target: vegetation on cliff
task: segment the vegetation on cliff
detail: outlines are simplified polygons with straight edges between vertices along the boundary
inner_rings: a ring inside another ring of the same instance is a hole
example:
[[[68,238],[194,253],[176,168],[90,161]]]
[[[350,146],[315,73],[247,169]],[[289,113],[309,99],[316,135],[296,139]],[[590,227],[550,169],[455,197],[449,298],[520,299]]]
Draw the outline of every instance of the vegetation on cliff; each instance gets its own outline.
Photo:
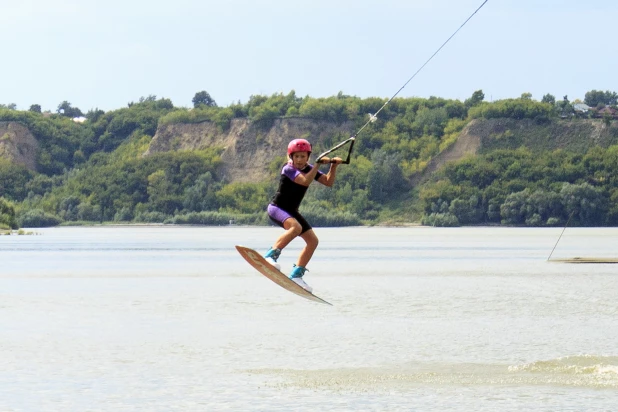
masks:
[[[608,116],[589,121],[596,111],[578,112],[566,97],[557,102],[550,94],[535,102],[527,93],[516,99],[486,102],[480,90],[463,102],[438,98],[396,98],[381,112],[378,121],[369,125],[357,140],[352,164],[340,167],[335,188],[311,187],[302,210],[315,225],[345,225],[416,222],[434,225],[501,224],[541,226],[563,224],[571,214],[580,225],[617,225],[618,221],[616,169],[618,165],[618,129]],[[75,122],[68,116],[81,111],[64,101],[56,114],[44,114],[35,108],[25,112],[0,106],[0,121],[18,122],[26,126],[40,143],[35,172],[0,158],[0,225],[36,227],[69,222],[161,222],[190,224],[267,223],[264,209],[274,192],[282,157],[275,157],[270,167],[272,178],[260,183],[226,182],[221,159],[222,147],[211,147],[198,151],[171,151],[143,157],[158,127],[166,124],[212,122],[223,132],[234,118],[245,118],[267,130],[276,119],[300,117],[339,124],[347,122],[357,129],[386,101],[377,97],[365,99],[341,94],[327,98],[296,97],[295,93],[251,97],[247,103],[219,107],[206,92],[196,94],[193,109],[174,107],[171,101],[150,96],[113,111],[90,110],[84,123]],[[503,119],[505,126],[501,133],[482,136],[483,147],[479,155],[446,165],[420,187],[411,187],[412,178],[422,173],[437,154],[449,148],[472,119]],[[586,95],[598,108],[615,106],[615,93],[591,91]],[[571,135],[564,123],[593,125],[598,135]],[[347,135],[333,135],[326,145],[346,139]],[[521,135],[521,121],[526,123],[528,132]]]

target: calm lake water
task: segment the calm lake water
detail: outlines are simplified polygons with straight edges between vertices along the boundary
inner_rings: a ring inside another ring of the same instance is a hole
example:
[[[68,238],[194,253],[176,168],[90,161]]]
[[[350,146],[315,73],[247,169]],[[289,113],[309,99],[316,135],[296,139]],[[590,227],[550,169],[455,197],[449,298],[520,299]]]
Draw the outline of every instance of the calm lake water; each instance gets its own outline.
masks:
[[[35,229],[39,236],[0,236],[0,411],[519,411],[615,411],[618,404],[618,264],[556,264],[546,261],[563,228],[539,229],[507,228],[316,228],[321,242],[305,278],[317,295],[333,303],[332,307],[305,300],[277,286],[253,270],[234,249],[235,243],[265,251],[281,232],[278,228],[218,227],[97,227]],[[566,229],[552,257],[618,257],[618,229]],[[285,271],[290,269],[303,243],[297,239],[285,250],[280,260]]]

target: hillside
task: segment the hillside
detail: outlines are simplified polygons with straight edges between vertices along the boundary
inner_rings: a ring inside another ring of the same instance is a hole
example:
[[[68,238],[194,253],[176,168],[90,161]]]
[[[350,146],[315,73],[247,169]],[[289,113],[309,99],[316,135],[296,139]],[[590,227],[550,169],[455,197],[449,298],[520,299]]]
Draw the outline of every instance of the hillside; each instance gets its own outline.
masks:
[[[80,221],[221,224],[231,220],[246,224],[266,224],[263,211],[274,191],[288,141],[302,136],[313,143],[314,155],[327,150],[356,132],[367,120],[367,115],[383,104],[381,100],[339,96],[325,99],[297,98],[292,94],[253,99],[246,105],[189,109],[176,108],[167,100],[148,99],[116,111],[89,113],[89,120],[79,124],[64,116],[5,110],[0,112],[0,193],[20,226],[32,227]],[[310,189],[301,209],[315,225],[338,226],[365,224],[421,222],[428,225],[505,224],[540,226],[562,224],[576,211],[575,225],[618,225],[618,189],[616,168],[618,152],[618,125],[610,119],[559,118],[556,106],[523,98],[469,105],[454,100],[412,98],[393,101],[374,124],[369,122],[357,139],[351,164],[338,168],[336,185],[329,189],[316,185]],[[347,156],[347,148],[334,155]]]
[[[277,156],[283,156],[288,140],[299,137],[308,138],[320,151],[327,149],[324,143],[333,135],[347,136],[354,132],[354,125],[350,122],[339,124],[300,118],[281,118],[275,120],[272,126],[266,130],[247,119],[233,119],[229,130],[222,131],[210,121],[193,124],[172,124],[159,126],[144,156],[170,151],[197,150],[213,146],[224,148],[222,156],[224,174],[229,181],[248,182],[259,182],[269,177],[268,164]],[[594,146],[607,147],[618,143],[618,125],[614,124],[608,127],[600,120],[583,119],[557,120],[540,124],[530,119],[517,120],[511,119],[473,119],[460,133],[455,143],[432,159],[422,173],[415,175],[412,180],[413,185],[419,184],[447,162],[458,160],[465,156],[500,149],[513,149],[524,146],[536,151],[561,149],[582,153]],[[358,140],[369,137],[361,135]]]
[[[144,155],[174,151],[191,151],[215,147],[222,148],[222,172],[228,182],[260,182],[269,177],[268,165],[275,157],[284,156],[287,142],[294,138],[301,137],[309,139],[318,151],[326,150],[333,136],[348,136],[355,131],[353,122],[339,123],[324,121],[315,121],[304,118],[277,118],[267,130],[260,124],[245,118],[232,120],[228,130],[222,130],[212,122],[166,124],[158,127]],[[585,119],[557,120],[540,124],[530,119],[517,120],[511,119],[474,119],[465,126],[454,144],[434,157],[422,172],[413,176],[412,183],[418,185],[447,162],[458,160],[465,156],[500,149],[513,149],[524,146],[536,151],[548,151],[559,149],[582,153],[594,146],[607,147],[618,143],[618,126],[615,122],[608,127],[600,120]],[[18,122],[0,122],[0,157],[34,171],[39,143],[27,127]],[[358,140],[369,138],[361,135]]]
[[[208,121],[195,124],[166,124],[158,128],[144,156],[170,151],[197,150],[213,147],[219,147],[224,149],[221,157],[223,162],[223,173],[228,181],[245,182],[259,182],[269,177],[268,165],[275,157],[284,156],[289,141],[300,137],[309,139],[317,150],[325,145],[326,139],[335,135],[348,135],[353,132],[353,124],[349,122],[338,124],[301,118],[279,118],[274,121],[271,127],[266,129],[259,123],[252,122],[247,119],[233,119],[228,130],[223,131],[213,123]]]
[[[618,144],[618,126],[615,121],[608,126],[601,119],[560,119],[544,122],[538,122],[528,119],[519,120],[509,119],[486,119],[478,121],[471,121],[465,133],[472,135],[479,136],[481,140],[480,144],[481,152],[486,152],[498,149],[511,149],[523,146],[527,147],[534,151],[549,151],[560,149],[581,153],[585,152],[594,146],[607,147]]]
[[[267,166],[274,159],[285,155],[285,148],[289,140],[300,137],[310,140],[316,151],[326,150],[333,141],[332,136],[348,136],[355,131],[353,122],[339,123],[298,118],[277,118],[269,128],[245,118],[233,119],[228,130],[222,130],[212,122],[165,124],[157,128],[156,132],[143,156],[173,151],[191,151],[214,147],[222,149],[222,172],[228,182],[260,182],[271,176]],[[432,158],[425,169],[412,177],[412,183],[417,186],[446,163],[468,156],[500,149],[513,149],[524,146],[534,151],[550,151],[558,149],[582,153],[595,146],[605,147],[618,144],[618,126],[615,122],[608,126],[600,120],[587,119],[555,120],[541,124],[529,119],[474,119],[468,123],[451,146]],[[19,122],[6,122],[0,122],[0,157],[35,172],[37,155],[40,145],[28,128]],[[370,138],[361,134],[359,140]]]
[[[430,176],[447,162],[456,161],[466,156],[489,152],[501,149],[515,149],[521,147],[526,147],[533,151],[551,151],[560,149],[577,153],[584,153],[593,147],[598,146],[604,148],[618,144],[618,126],[615,122],[608,127],[602,120],[582,119],[557,120],[549,122],[539,123],[529,119],[518,120],[502,118],[503,119],[475,119],[468,123],[459,135],[456,142],[431,160],[424,171],[413,177],[413,184],[417,185],[427,180]]]

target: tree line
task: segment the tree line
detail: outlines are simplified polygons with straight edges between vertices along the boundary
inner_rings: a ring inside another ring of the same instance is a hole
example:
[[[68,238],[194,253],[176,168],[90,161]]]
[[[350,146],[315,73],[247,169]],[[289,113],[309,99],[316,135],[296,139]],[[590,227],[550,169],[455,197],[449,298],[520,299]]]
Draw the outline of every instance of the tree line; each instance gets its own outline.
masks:
[[[574,225],[587,226],[618,226],[618,179],[615,174],[618,163],[618,144],[607,149],[596,147],[582,154],[557,150],[543,153],[533,152],[527,148],[512,150],[498,150],[446,166],[435,176],[434,181],[421,189],[420,196],[424,212],[423,223],[438,226],[452,226],[480,224],[498,224],[528,226],[562,226],[571,218]]]
[[[206,91],[194,95],[193,109],[175,107],[169,99],[150,96],[128,103],[127,107],[107,112],[95,109],[84,114],[65,100],[55,114],[44,114],[35,105],[25,112],[12,107],[0,107],[0,121],[17,121],[28,127],[40,143],[36,172],[0,159],[1,224],[5,226],[42,226],[81,221],[152,222],[222,224],[232,221],[250,224],[267,224],[263,210],[274,192],[281,159],[274,159],[271,181],[255,184],[223,181],[219,147],[197,152],[171,152],[141,157],[160,124],[211,121],[224,131],[234,118],[247,118],[266,129],[280,117],[301,117],[338,123],[347,122],[358,128],[366,122],[368,113],[375,113],[386,101],[381,98],[361,98],[342,94],[325,98],[299,97],[293,92],[268,96],[252,96],[246,104],[237,103],[221,108]],[[454,142],[465,125],[473,118],[533,119],[538,122],[556,122],[565,109],[564,102],[547,95],[535,102],[527,92],[518,98],[486,103],[480,89],[463,101],[438,98],[397,98],[384,108],[376,122],[370,124],[358,140],[352,164],[339,168],[338,184],[332,189],[312,188],[302,208],[316,225],[346,225],[369,224],[386,220],[420,220],[431,225],[505,224],[538,226],[560,224],[573,212],[582,225],[615,225],[616,220],[614,180],[610,176],[616,150],[591,150],[586,153],[550,152],[533,155],[519,149],[499,151],[464,160],[444,168],[438,179],[418,189],[411,186],[411,177],[423,171],[431,159]],[[592,91],[584,98],[591,104],[616,105],[616,93]],[[71,119],[81,114],[88,120],[80,124]],[[348,136],[332,136],[332,145]]]

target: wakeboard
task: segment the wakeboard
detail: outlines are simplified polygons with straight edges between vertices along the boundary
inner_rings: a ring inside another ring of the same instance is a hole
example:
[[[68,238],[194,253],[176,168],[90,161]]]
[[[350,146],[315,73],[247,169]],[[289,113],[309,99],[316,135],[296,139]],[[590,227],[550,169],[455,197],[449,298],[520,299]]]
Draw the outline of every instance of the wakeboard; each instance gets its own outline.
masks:
[[[299,296],[316,302],[333,305],[301,287],[272,265],[259,253],[253,249],[237,245],[235,247],[244,259],[259,272],[263,275],[283,288]]]

